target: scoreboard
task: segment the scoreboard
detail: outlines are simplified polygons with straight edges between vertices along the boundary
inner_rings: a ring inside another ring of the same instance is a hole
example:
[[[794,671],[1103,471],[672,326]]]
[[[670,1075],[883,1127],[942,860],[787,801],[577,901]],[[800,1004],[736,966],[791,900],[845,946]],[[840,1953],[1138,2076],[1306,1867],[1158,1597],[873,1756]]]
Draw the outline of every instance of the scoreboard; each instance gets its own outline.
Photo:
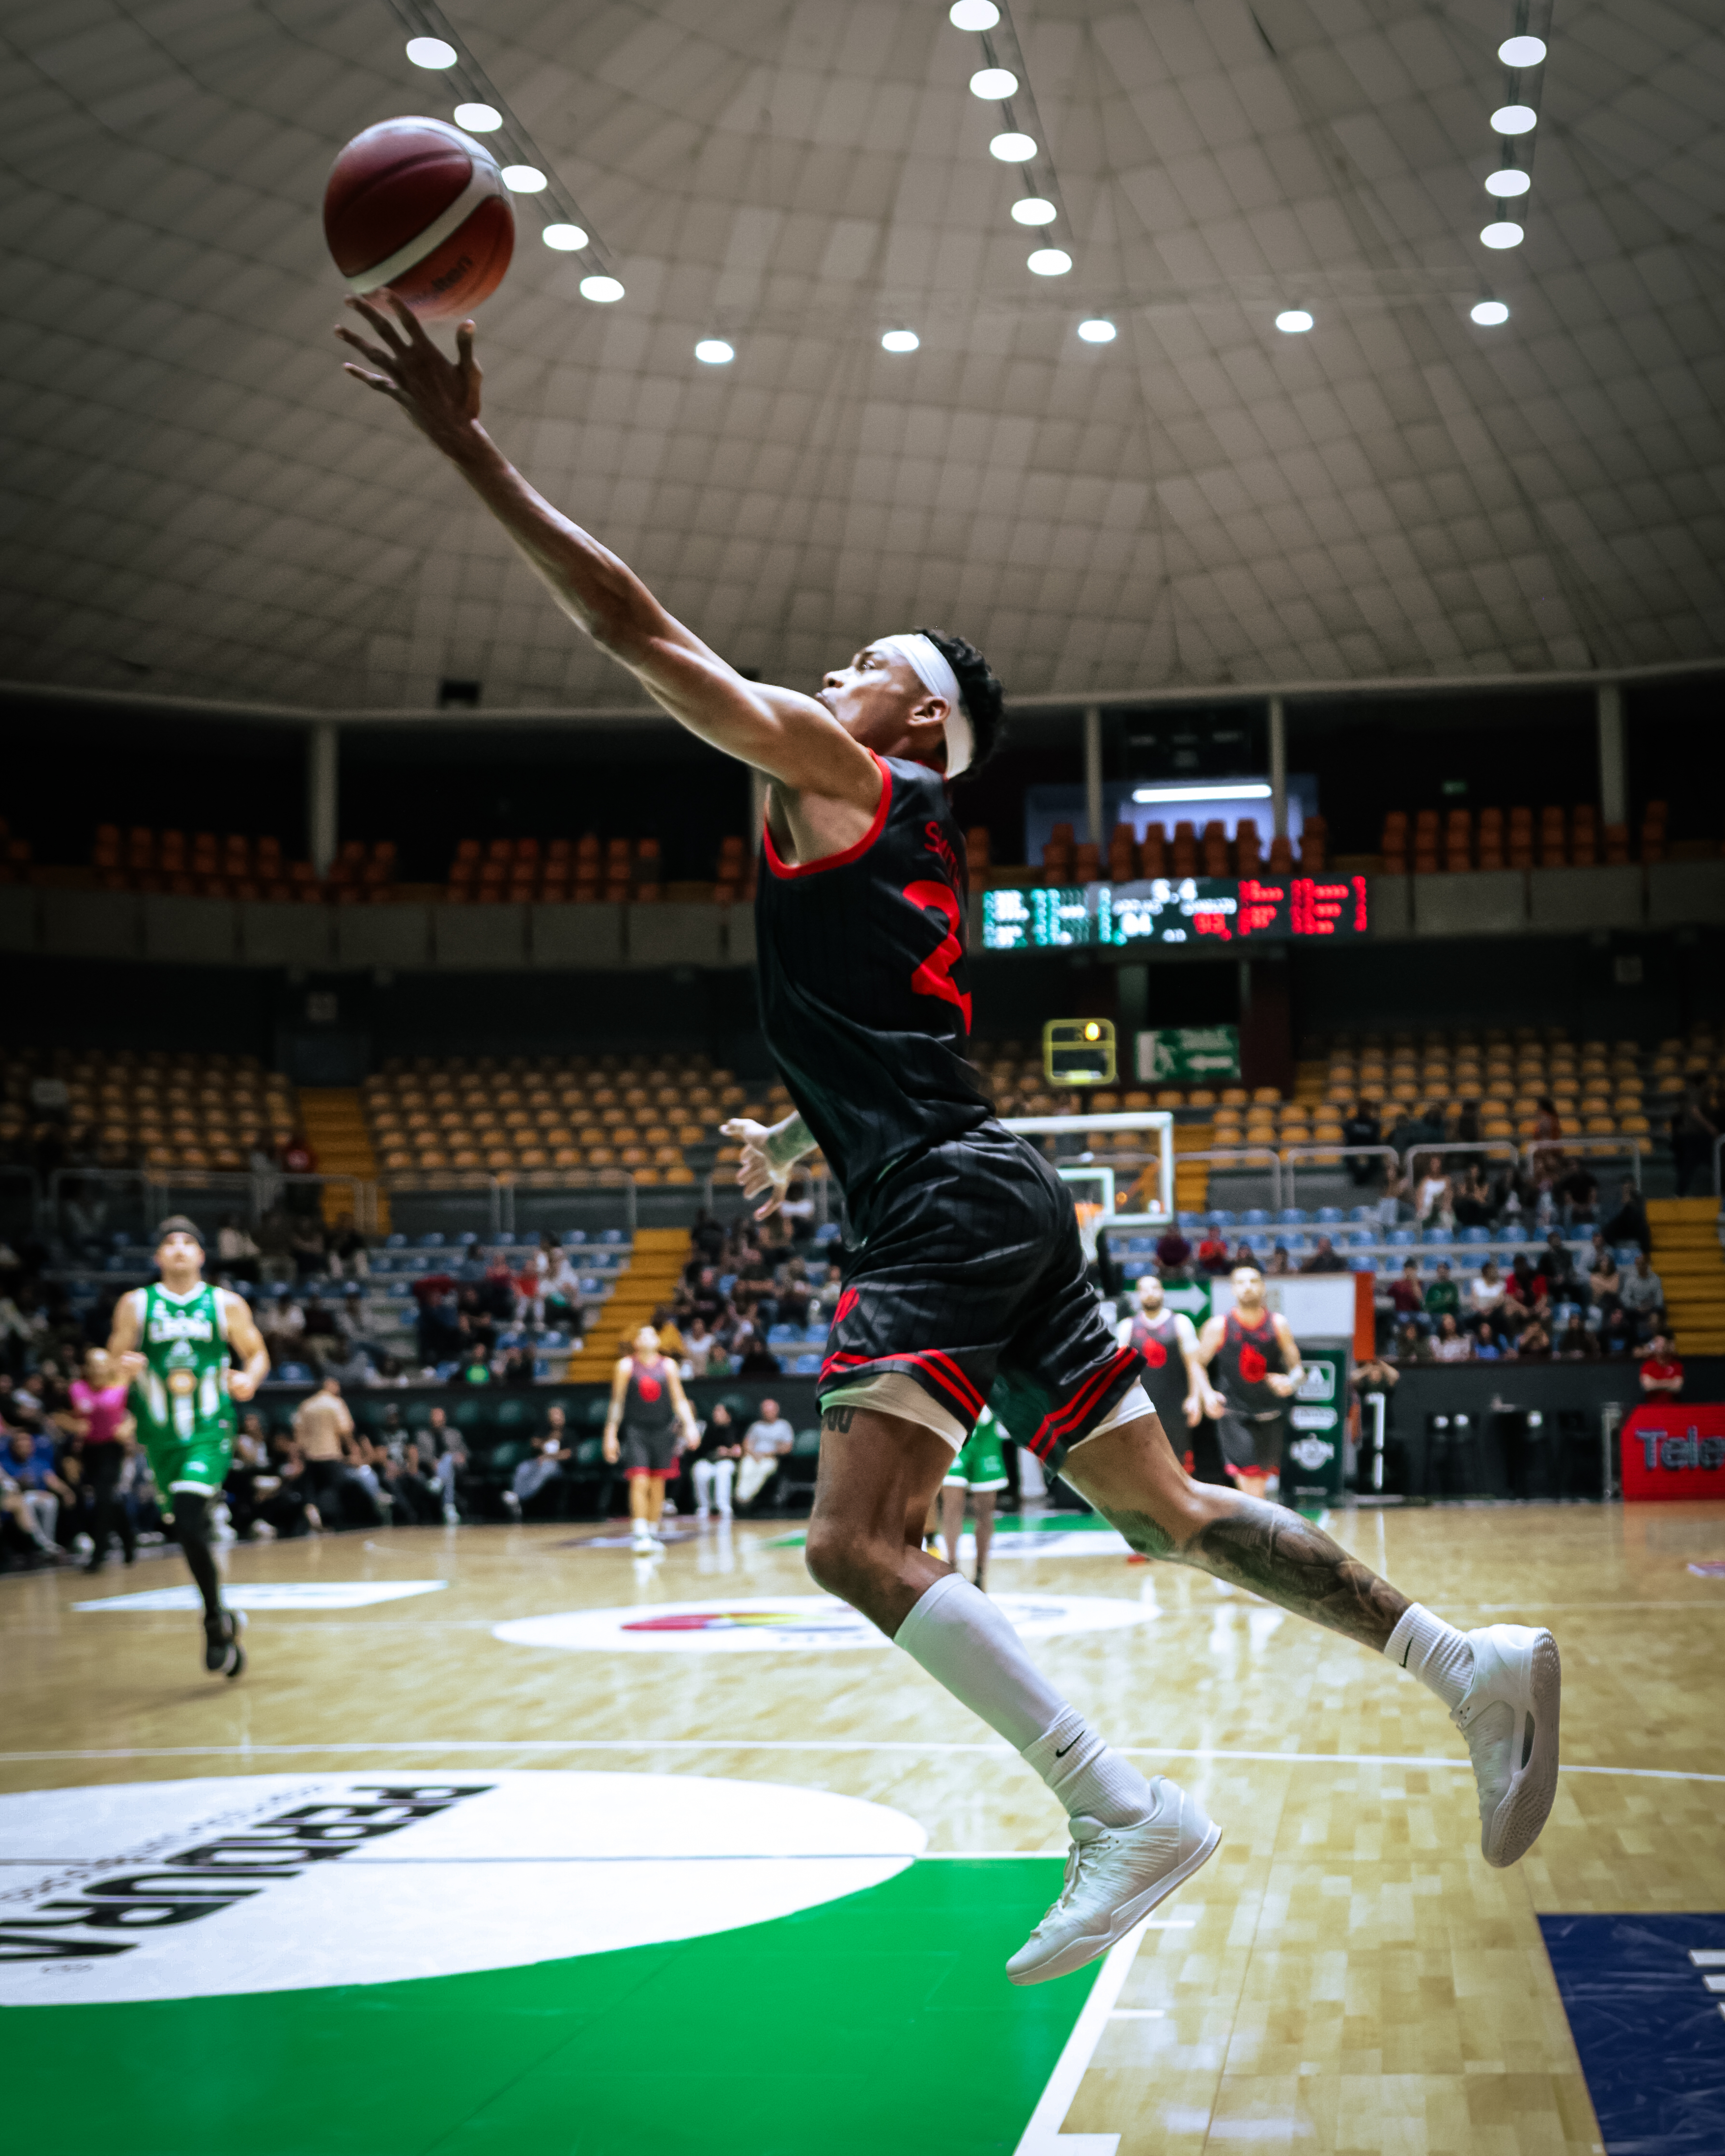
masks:
[[[995,890],[983,893],[983,949],[994,950],[1144,945],[1223,946],[1239,942],[1354,941],[1368,933],[1366,878],[1358,875],[1326,880],[1322,877],[1160,879],[1062,889],[1033,887]]]

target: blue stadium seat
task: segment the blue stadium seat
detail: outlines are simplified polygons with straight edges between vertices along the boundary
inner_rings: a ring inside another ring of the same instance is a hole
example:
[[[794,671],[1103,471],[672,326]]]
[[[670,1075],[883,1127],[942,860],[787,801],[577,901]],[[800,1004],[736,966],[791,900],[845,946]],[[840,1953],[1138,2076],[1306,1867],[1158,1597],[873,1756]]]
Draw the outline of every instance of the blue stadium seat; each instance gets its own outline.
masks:
[[[386,1239],[384,1247],[391,1250],[398,1250],[406,1247],[407,1239],[402,1231],[393,1231]]]
[[[605,1245],[614,1245],[624,1243],[630,1240],[623,1231],[616,1229],[607,1229],[600,1232],[600,1240]]]
[[[1343,1240],[1348,1248],[1357,1250],[1369,1248],[1373,1243],[1375,1239],[1370,1232],[1363,1229],[1354,1229],[1348,1231]]]
[[[1341,1209],[1334,1206],[1324,1206],[1318,1209],[1316,1214],[1316,1219],[1320,1225],[1339,1224],[1344,1216]]]
[[[800,1376],[819,1376],[821,1366],[821,1358],[817,1354],[805,1353],[796,1356],[791,1365],[790,1373]]]
[[[1307,1224],[1309,1216],[1303,1209],[1293,1207],[1283,1208],[1278,1216],[1281,1224],[1293,1226],[1301,1226]]]
[[[1491,1239],[1491,1230],[1486,1227],[1475,1225],[1465,1228],[1461,1232],[1461,1240],[1466,1244],[1476,1244],[1488,1242]]]
[[[1642,1254],[1639,1245],[1631,1244],[1616,1245],[1613,1253],[1620,1269],[1632,1269],[1636,1260]]]
[[[513,1231],[500,1229],[495,1235],[494,1240],[495,1246],[500,1248],[511,1248],[515,1244],[516,1240]]]
[[[1236,1224],[1236,1216],[1233,1212],[1226,1210],[1214,1210],[1206,1216],[1208,1224],[1218,1227],[1231,1227]]]
[[[788,1323],[776,1323],[768,1329],[767,1341],[768,1347],[778,1348],[791,1345],[799,1337],[797,1328]]]
[[[110,1272],[123,1272],[132,1269],[131,1260],[123,1250],[115,1252],[108,1256],[105,1262],[105,1270]]]
[[[424,1250],[441,1249],[444,1245],[444,1235],[441,1231],[431,1230],[421,1234],[418,1239],[418,1247]]]
[[[824,1245],[837,1240],[840,1234],[839,1225],[837,1222],[829,1221],[819,1224],[814,1232],[814,1241],[819,1245]]]
[[[1263,1209],[1254,1208],[1246,1209],[1242,1216],[1244,1224],[1249,1227],[1262,1227],[1269,1225],[1269,1213]]]
[[[295,1383],[308,1383],[313,1381],[314,1373],[309,1366],[292,1361],[282,1363],[273,1373],[279,1382]]]
[[[1364,1223],[1374,1221],[1377,1217],[1374,1208],[1361,1204],[1352,1208],[1348,1217],[1354,1221]]]
[[[1396,1228],[1389,1230],[1384,1240],[1392,1246],[1404,1247],[1414,1245],[1417,1240],[1416,1232],[1411,1229]]]
[[[1450,1231],[1440,1228],[1427,1228],[1422,1231],[1422,1240],[1428,1245],[1449,1245],[1454,1239]]]
[[[588,1240],[585,1231],[577,1229],[566,1231],[562,1237],[562,1245],[566,1249],[576,1248],[584,1245]]]
[[[542,1334],[537,1344],[541,1348],[547,1350],[567,1350],[569,1344],[567,1338],[559,1331],[549,1330]]]
[[[1495,1240],[1511,1245],[1524,1245],[1528,1239],[1526,1230],[1517,1224],[1506,1223],[1497,1230]]]

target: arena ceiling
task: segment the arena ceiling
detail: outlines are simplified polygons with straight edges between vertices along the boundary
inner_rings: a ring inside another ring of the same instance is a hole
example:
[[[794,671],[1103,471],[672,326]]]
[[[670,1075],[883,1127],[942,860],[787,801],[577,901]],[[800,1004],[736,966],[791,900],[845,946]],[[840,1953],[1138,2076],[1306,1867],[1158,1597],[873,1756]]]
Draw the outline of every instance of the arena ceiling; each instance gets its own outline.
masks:
[[[535,482],[640,569],[675,609],[741,666],[801,681],[870,634],[922,621],[971,635],[1019,691],[1626,666],[1725,653],[1725,30],[1704,0],[1566,0],[1550,19],[1546,63],[1522,80],[1539,120],[1516,146],[1532,191],[1495,211],[1482,183],[1502,153],[1490,117],[1511,91],[1496,48],[1528,17],[1503,0],[1020,0],[1012,20],[1029,75],[1014,110],[1045,153],[1032,172],[1062,214],[1040,235],[1011,221],[1024,177],[988,152],[1002,116],[967,88],[983,54],[935,0],[469,0],[449,20],[578,204],[627,292],[611,307],[578,296],[583,262],[545,247],[529,200],[510,279],[480,316],[489,422]],[[340,144],[380,116],[451,110],[450,81],[408,64],[398,13],[375,0],[13,0],[2,18],[8,295],[0,342],[8,490],[0,672],[23,680],[332,706],[427,705],[444,676],[480,680],[487,707],[615,702],[629,686],[570,629],[400,415],[341,376],[329,332],[339,291],[317,218],[324,177]],[[1505,208],[1525,223],[1524,244],[1494,254],[1477,235]],[[1068,249],[1070,275],[1031,275],[1031,246]],[[731,366],[701,367],[693,345],[717,334],[736,346]],[[1512,310],[1495,329],[1469,318],[1487,294]],[[1109,345],[1075,335],[1088,315],[1117,325]],[[908,326],[921,349],[890,355],[881,332]],[[1274,326],[1290,307],[1314,316],[1308,335]]]

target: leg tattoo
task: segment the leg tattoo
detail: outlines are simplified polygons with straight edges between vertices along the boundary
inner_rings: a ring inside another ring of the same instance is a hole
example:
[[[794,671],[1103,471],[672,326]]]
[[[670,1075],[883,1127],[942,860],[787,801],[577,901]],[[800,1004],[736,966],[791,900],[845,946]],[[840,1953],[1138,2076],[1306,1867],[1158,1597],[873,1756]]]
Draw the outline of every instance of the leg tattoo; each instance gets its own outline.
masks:
[[[1111,1512],[1111,1523],[1144,1555],[1193,1566],[1381,1652],[1407,1604],[1405,1597],[1343,1549],[1315,1524],[1276,1504],[1236,1496],[1223,1515],[1206,1523],[1184,1546],[1177,1548],[1167,1531],[1143,1512]]]

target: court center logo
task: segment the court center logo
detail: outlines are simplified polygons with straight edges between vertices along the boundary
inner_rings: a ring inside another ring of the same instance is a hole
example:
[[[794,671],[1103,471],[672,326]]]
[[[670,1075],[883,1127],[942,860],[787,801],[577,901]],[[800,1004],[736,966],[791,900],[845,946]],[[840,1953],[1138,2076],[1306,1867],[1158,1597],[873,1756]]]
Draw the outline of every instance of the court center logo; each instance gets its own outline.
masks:
[[[508,1621],[494,1627],[494,1636],[506,1643],[531,1647],[616,1653],[665,1652],[721,1654],[877,1649],[891,1644],[870,1623],[834,1598],[818,1595],[681,1601],[575,1610]],[[1023,1638],[1032,1640],[1122,1628],[1147,1620],[1154,1613],[1140,1603],[1109,1598],[1044,1594],[1001,1594],[991,1599]]]
[[[254,1776],[39,1791],[0,1795],[0,2006],[157,2000],[382,1983],[513,1967],[685,1938],[769,1921],[883,1883],[909,1864],[927,1842],[917,1822],[887,1807],[824,1791],[704,1778],[518,1770],[459,1775]]]

